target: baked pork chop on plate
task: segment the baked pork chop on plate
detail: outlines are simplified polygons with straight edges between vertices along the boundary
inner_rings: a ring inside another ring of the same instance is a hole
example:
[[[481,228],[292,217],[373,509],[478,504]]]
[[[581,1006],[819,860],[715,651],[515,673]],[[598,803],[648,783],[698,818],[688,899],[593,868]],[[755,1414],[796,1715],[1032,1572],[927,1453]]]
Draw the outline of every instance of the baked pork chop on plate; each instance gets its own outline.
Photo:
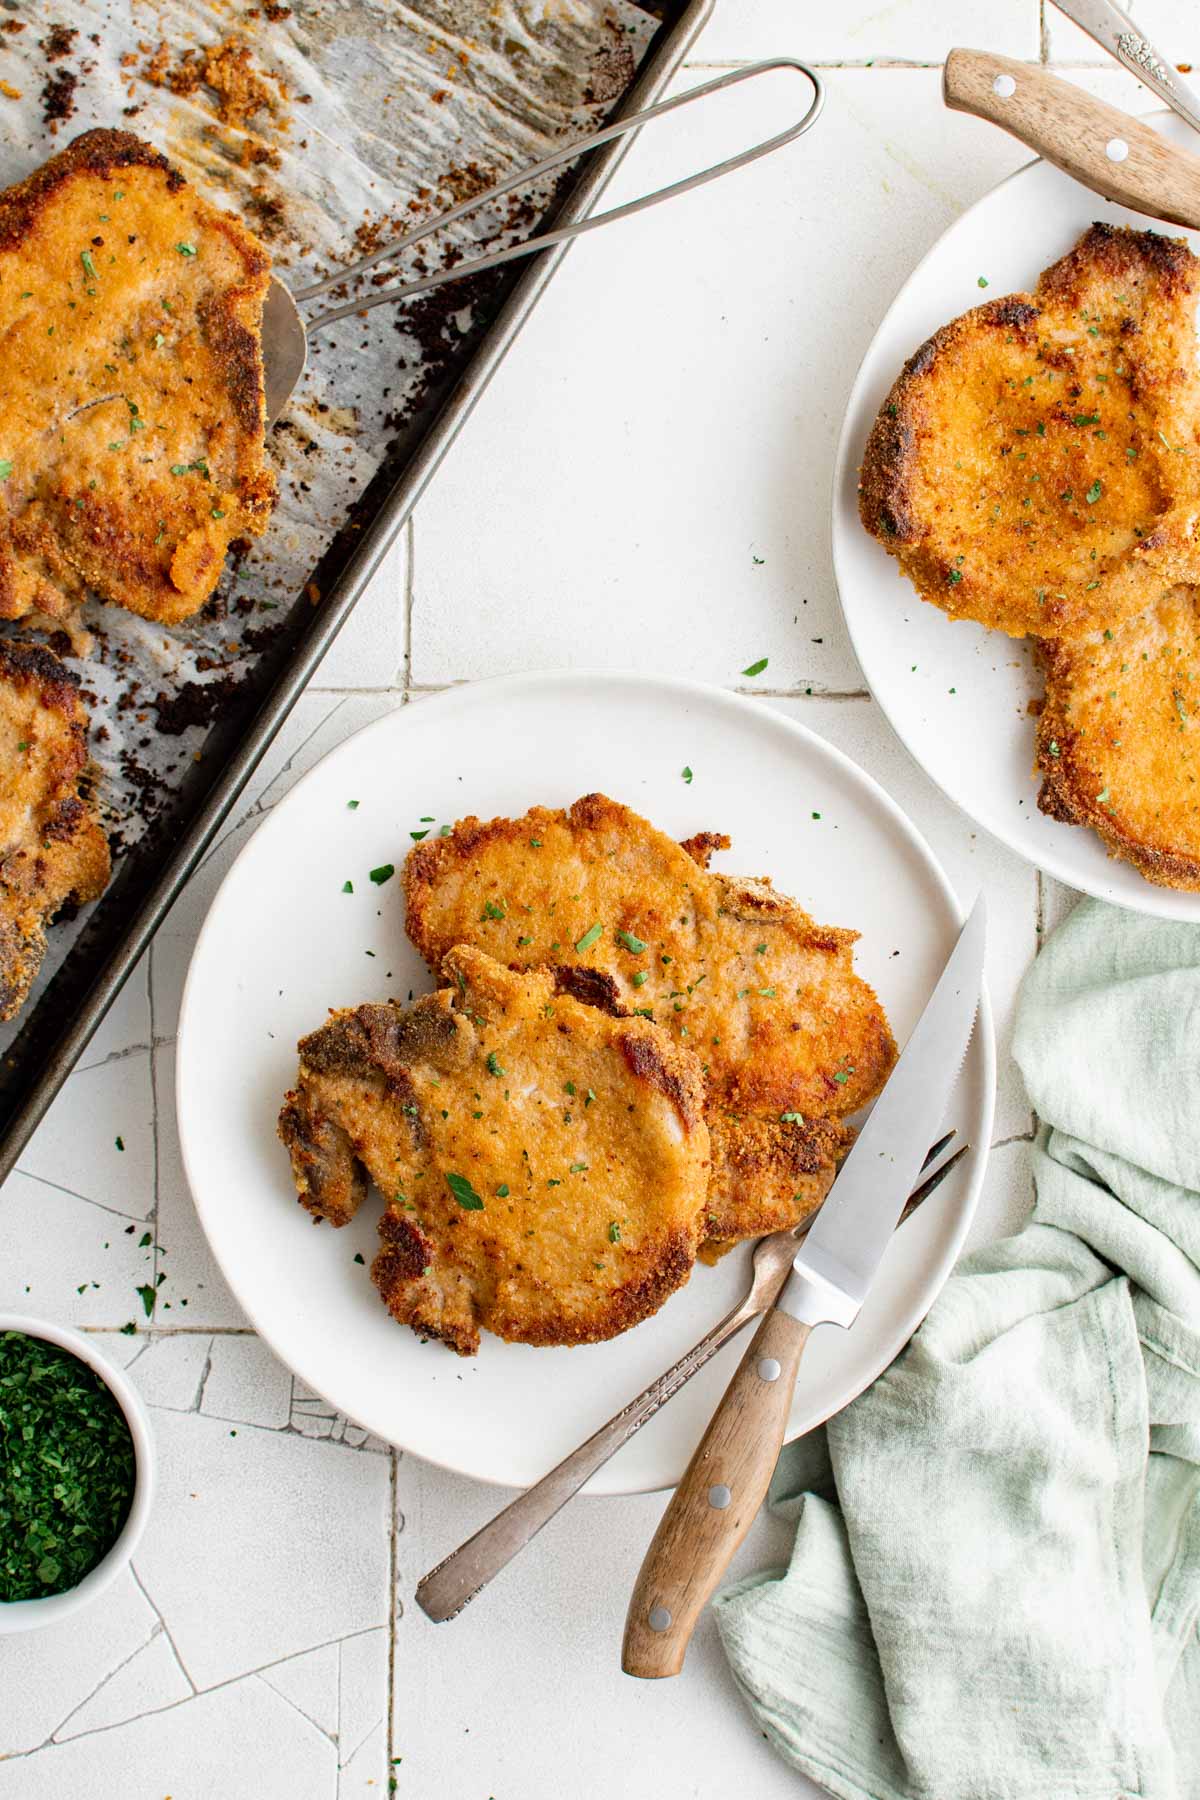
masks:
[[[703,1114],[703,1079],[698,1058],[646,1020],[611,1016],[559,993],[549,972],[513,973],[472,947],[457,947],[443,961],[446,986],[404,1008],[374,1003],[338,1012],[300,1043],[300,1075],[280,1114],[279,1133],[290,1152],[299,1198],[316,1219],[342,1225],[355,1214],[371,1177],[387,1200],[372,1276],[394,1318],[468,1356],[478,1350],[481,1328],[512,1341],[537,1345],[586,1343],[615,1337],[654,1312],[687,1278],[695,1261],[709,1176],[709,1136]]]

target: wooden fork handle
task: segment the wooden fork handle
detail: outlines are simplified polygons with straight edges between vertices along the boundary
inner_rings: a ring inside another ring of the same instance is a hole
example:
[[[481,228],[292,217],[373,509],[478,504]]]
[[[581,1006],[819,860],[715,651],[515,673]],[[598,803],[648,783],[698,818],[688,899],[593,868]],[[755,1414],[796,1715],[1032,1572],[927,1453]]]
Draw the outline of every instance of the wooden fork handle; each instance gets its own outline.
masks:
[[[639,1572],[626,1621],[622,1665],[626,1673],[643,1678],[669,1677],[680,1672],[695,1624],[760,1508],[782,1445],[799,1364],[812,1327],[773,1309],[756,1332],[662,1519]]]
[[[1048,161],[1105,198],[1148,216],[1191,228],[1200,228],[1200,159],[1170,144],[1149,126],[1039,67],[984,51],[957,49],[950,51],[944,67],[943,98],[948,108],[978,116],[1002,127]]]

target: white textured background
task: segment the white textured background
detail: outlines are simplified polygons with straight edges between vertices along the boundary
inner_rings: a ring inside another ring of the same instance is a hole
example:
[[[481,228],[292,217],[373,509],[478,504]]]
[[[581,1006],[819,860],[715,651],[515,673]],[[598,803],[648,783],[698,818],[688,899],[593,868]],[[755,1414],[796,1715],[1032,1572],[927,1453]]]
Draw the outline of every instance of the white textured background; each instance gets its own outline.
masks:
[[[994,922],[989,971],[1001,1035],[1001,1099],[981,1229],[1015,1224],[1029,1203],[1029,1115],[1007,1053],[1007,1028],[1019,978],[1069,896],[973,831],[906,758],[864,691],[840,621],[827,550],[830,467],[846,393],[873,330],[909,269],[959,212],[1027,157],[1000,131],[943,111],[937,63],[957,43],[1048,61],[1119,105],[1146,111],[1152,100],[1039,0],[721,0],[679,86],[715,68],[784,51],[824,64],[829,105],[813,135],[747,173],[576,246],[389,561],[281,736],[219,845],[180,902],[0,1196],[0,1303],[80,1324],[128,1364],[151,1409],[161,1464],[161,1495],[134,1570],[92,1611],[52,1632],[0,1641],[0,1800],[345,1800],[394,1792],[405,1800],[783,1800],[813,1792],[769,1752],[741,1706],[706,1620],[679,1681],[637,1685],[618,1671],[625,1599],[663,1497],[578,1502],[454,1625],[431,1627],[410,1601],[418,1575],[494,1512],[503,1495],[396,1454],[327,1411],[258,1343],[212,1265],[180,1171],[173,1112],[173,1044],[180,990],[193,940],[218,881],[260,817],[308,765],[359,724],[455,680],[550,665],[632,666],[752,689],[846,749],[905,805],[966,897],[986,883]],[[659,127],[630,153],[614,190],[623,196],[779,127],[801,91],[778,77]],[[1192,0],[1144,0],[1139,19],[1171,60],[1200,62],[1200,15]],[[787,1554],[787,1533],[760,1518],[736,1567],[762,1566]],[[150,1329],[134,1288],[165,1274]],[[764,655],[770,669],[754,684],[737,672]]]

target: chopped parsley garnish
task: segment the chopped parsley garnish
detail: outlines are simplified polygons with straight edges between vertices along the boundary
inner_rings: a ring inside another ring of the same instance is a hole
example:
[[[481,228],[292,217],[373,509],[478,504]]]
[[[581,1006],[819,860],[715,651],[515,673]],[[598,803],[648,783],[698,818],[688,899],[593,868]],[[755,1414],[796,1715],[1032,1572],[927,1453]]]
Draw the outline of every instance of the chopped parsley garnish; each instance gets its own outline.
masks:
[[[123,1138],[119,1135],[117,1135],[114,1140],[115,1146],[118,1152],[124,1152],[125,1148]]]
[[[1102,495],[1102,482],[1097,478],[1088,490],[1085,496],[1086,503],[1090,505],[1096,503]]]
[[[1047,747],[1050,755],[1056,758],[1060,756],[1060,747],[1057,741],[1052,739]]]
[[[498,904],[489,900],[485,902],[481,916],[481,920],[485,919],[502,920],[507,916],[503,904]]]
[[[542,840],[537,838],[531,838],[529,841],[530,847],[537,848],[542,847]]]
[[[961,569],[953,568],[948,571],[947,578],[950,584],[955,585],[962,581],[962,576]]]
[[[467,1178],[454,1172],[447,1172],[445,1178],[448,1186],[455,1199],[462,1208],[469,1211],[484,1210],[484,1203]]]
[[[763,657],[754,662],[750,665],[742,670],[743,675],[749,677],[755,677],[765,671],[768,666],[769,658]]]
[[[517,943],[519,947],[524,947],[529,945],[533,940],[531,936],[523,935],[518,937]]]
[[[0,459],[0,481],[6,480],[12,475],[14,465],[11,460],[7,459]]]
[[[845,1085],[849,1079],[849,1074],[845,1071],[836,1071],[833,1078],[839,1085]]]
[[[385,884],[395,875],[395,865],[388,863],[379,866],[369,872],[369,878],[374,885],[381,886]]]
[[[1109,788],[1106,786],[1096,797],[1098,803],[1102,804],[1108,801],[1110,797]]]
[[[361,1253],[355,1253],[353,1260],[356,1264],[364,1265],[364,1259]]]
[[[147,1317],[151,1316],[154,1310],[155,1300],[155,1288],[148,1284],[138,1285],[136,1290],[142,1300],[144,1311]]]
[[[592,947],[601,938],[603,931],[602,923],[596,922],[576,941],[574,947],[577,953],[583,953]]]
[[[343,884],[341,892],[346,893],[353,894],[354,890],[352,881],[346,880]]]
[[[989,283],[987,278],[981,275],[977,279],[977,286],[982,289],[986,289],[988,287]]]
[[[501,1183],[494,1189],[496,1197],[505,1198],[509,1196],[510,1190],[507,1184]]]
[[[349,810],[355,810],[359,807],[360,803],[357,799],[352,799],[347,802],[347,806]]]
[[[575,1174],[588,1171],[588,1164],[580,1162],[571,1164],[569,1170],[570,1174]]]
[[[1078,414],[1073,417],[1072,422],[1074,426],[1081,427],[1098,424],[1099,422],[1099,414]]]
[[[594,1090],[589,1087],[586,1093],[585,1100],[585,1108],[594,1102],[596,1098]]]
[[[418,830],[410,831],[410,838],[415,842],[422,841],[428,834],[428,829],[424,830]]]
[[[195,256],[197,252],[195,246],[186,242],[179,242],[176,246],[177,252],[182,255],[188,257]]]
[[[640,987],[646,983],[649,977],[647,971],[643,970],[639,970],[633,975],[632,984],[636,987]]]
[[[680,773],[685,783],[690,785],[693,780],[693,772],[690,766],[685,766]]]
[[[641,954],[646,950],[647,944],[635,935],[625,930],[618,930],[615,935],[618,941],[633,954]]]
[[[106,1554],[124,1526],[135,1484],[135,1460],[130,1432],[123,1413],[104,1381],[71,1353],[20,1332],[0,1333],[0,1443],[6,1452],[0,1463],[0,1604],[36,1599],[74,1587]]]
[[[791,1111],[781,1113],[780,1118],[781,1122],[803,1124],[804,1118],[801,1112]]]
[[[501,1065],[495,1052],[494,1051],[489,1053],[486,1059],[486,1066],[489,1074],[498,1077],[503,1076],[506,1072],[502,1065]]]
[[[619,1223],[614,1219],[608,1226],[608,1238],[609,1242],[614,1244],[620,1241],[621,1236]]]

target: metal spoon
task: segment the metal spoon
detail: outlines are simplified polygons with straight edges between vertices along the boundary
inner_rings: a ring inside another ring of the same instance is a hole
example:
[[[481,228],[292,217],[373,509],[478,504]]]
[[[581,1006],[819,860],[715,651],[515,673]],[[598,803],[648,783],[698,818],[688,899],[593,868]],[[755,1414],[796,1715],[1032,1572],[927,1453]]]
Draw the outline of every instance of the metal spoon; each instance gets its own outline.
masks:
[[[739,68],[567,144],[538,162],[511,175],[483,193],[465,200],[376,252],[292,294],[277,278],[271,281],[263,311],[262,334],[267,425],[273,424],[283,411],[305,368],[308,338],[339,320],[453,282],[542,250],[686,192],[744,166],[803,135],[817,120],[824,104],[824,87],[815,71],[795,58],[778,57]],[[736,155],[648,195],[501,250],[458,263],[454,267],[344,302],[306,320],[299,309],[304,303],[340,289],[380,263],[402,253],[479,206],[529,184],[546,173],[619,136],[639,129],[647,122],[723,88],[782,68],[801,72],[813,89],[812,101],[798,123]]]

